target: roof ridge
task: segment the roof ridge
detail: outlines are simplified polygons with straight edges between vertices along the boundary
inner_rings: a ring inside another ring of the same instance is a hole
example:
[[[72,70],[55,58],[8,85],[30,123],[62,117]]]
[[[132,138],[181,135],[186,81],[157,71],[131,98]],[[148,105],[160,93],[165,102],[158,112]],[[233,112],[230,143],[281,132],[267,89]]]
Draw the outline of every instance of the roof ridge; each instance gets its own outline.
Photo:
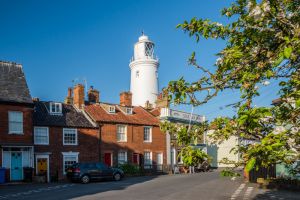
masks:
[[[153,118],[158,119],[148,111],[143,107],[141,106],[137,106],[143,109],[141,110],[143,110],[149,115],[152,117],[155,117]]]
[[[0,60],[0,64],[2,64],[2,66],[15,66],[20,68],[24,68],[22,66],[22,64],[14,62],[8,61],[6,61]]]

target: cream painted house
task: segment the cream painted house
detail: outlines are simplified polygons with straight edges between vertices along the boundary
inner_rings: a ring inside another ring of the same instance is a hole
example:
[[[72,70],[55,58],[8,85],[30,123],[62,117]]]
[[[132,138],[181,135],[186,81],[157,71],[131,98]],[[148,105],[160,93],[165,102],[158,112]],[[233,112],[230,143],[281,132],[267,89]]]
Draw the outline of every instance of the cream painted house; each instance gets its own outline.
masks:
[[[217,143],[213,143],[211,139],[210,140],[209,135],[213,133],[213,130],[210,131],[209,130],[205,136],[205,139],[207,147],[207,151],[208,155],[212,158],[211,166],[214,167],[218,168],[219,167],[233,167],[233,165],[232,164],[228,164],[220,163],[220,162],[223,158],[227,158],[231,161],[233,161],[237,162],[240,160],[240,156],[239,153],[235,154],[233,153],[235,152],[231,152],[232,148],[233,148],[240,143],[239,138],[235,136],[231,136],[228,140],[224,141],[223,142],[219,144]]]

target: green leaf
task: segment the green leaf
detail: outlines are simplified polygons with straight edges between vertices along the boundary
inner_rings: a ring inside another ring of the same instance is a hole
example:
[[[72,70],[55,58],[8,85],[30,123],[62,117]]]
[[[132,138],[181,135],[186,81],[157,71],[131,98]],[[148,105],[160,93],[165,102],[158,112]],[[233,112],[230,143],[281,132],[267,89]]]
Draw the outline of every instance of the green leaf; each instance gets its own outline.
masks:
[[[300,100],[299,98],[296,102],[296,108],[299,108],[300,106]]]
[[[285,58],[289,59],[291,55],[292,51],[292,47],[286,47],[284,50],[284,54]]]
[[[253,169],[256,162],[256,159],[255,158],[251,158],[247,163],[245,168],[246,172],[249,172]]]

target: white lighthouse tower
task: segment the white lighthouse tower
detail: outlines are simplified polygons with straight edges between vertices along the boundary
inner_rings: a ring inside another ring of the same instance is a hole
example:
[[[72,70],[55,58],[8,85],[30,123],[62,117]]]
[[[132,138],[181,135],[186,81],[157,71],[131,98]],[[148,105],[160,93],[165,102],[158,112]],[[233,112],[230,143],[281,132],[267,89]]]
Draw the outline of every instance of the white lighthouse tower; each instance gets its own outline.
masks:
[[[158,59],[154,56],[154,43],[149,40],[148,36],[142,34],[139,38],[138,42],[134,46],[134,55],[131,60],[130,64],[129,64],[131,72],[131,79],[130,90],[132,94],[132,104],[135,106],[142,106],[144,107],[147,101],[151,104],[154,105],[157,98],[158,92],[158,69],[159,63]]]

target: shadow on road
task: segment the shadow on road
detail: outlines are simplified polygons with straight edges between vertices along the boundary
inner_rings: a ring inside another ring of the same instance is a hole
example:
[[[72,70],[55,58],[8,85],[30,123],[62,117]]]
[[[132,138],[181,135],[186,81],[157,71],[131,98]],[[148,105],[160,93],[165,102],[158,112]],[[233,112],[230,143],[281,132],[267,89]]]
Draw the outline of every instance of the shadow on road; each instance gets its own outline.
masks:
[[[124,190],[129,187],[134,185],[144,183],[152,180],[158,177],[159,176],[145,176],[143,177],[135,177],[125,178],[121,181],[117,182],[113,181],[111,181],[93,182],[89,184],[79,184],[81,183],[75,184],[72,188],[72,192],[65,194],[67,193],[61,194],[64,196],[59,196],[67,199],[74,198],[81,198],[105,192],[109,192],[113,191]]]
[[[264,193],[258,194],[252,199],[256,200],[269,199],[286,200],[299,200],[300,198],[300,191],[296,192],[297,191],[278,190],[266,190]]]
[[[155,176],[151,176],[137,177],[124,178],[123,180],[117,182],[115,181],[108,181],[92,182],[88,184],[75,183],[71,183],[33,184],[12,185],[4,186],[0,186],[0,198],[9,198],[20,199],[18,198],[27,199],[38,199],[42,198],[43,200],[50,199],[60,199],[81,198],[105,192],[123,190],[133,185],[138,184],[144,183],[152,180],[158,177],[159,175]]]

